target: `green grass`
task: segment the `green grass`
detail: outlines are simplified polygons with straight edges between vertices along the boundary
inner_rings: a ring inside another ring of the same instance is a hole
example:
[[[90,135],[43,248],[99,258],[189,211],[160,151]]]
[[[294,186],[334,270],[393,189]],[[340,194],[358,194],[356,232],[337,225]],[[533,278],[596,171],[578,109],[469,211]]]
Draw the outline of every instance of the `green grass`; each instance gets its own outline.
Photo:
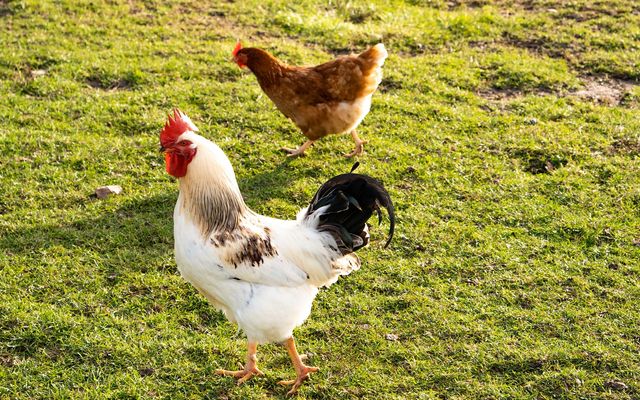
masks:
[[[275,383],[294,374],[282,346],[261,346],[258,361],[267,375],[241,386],[213,374],[215,368],[231,368],[244,359],[245,338],[177,274],[172,252],[172,211],[177,195],[177,184],[165,173],[157,139],[167,113],[175,106],[189,114],[205,136],[217,142],[232,159],[245,199],[256,212],[291,219],[327,178],[349,170],[352,162],[339,156],[353,147],[349,136],[334,136],[321,140],[306,158],[288,161],[277,148],[302,144],[303,138],[261,92],[253,76],[228,61],[236,39],[265,48],[292,63],[317,63],[383,40],[389,51],[382,84],[359,131],[369,142],[359,171],[383,179],[397,204],[397,238],[389,249],[382,249],[386,226],[372,228],[373,244],[360,253],[364,267],[318,295],[309,321],[296,332],[299,347],[321,371],[301,388],[300,398],[593,399],[637,399],[640,395],[640,118],[640,7],[631,1],[478,0],[463,2],[439,0],[387,1],[247,1],[211,3],[196,1],[0,1],[0,389],[0,399],[117,399],[284,398],[285,389]],[[615,89],[613,102],[603,103],[578,94],[594,81]],[[121,184],[124,194],[101,201],[89,197],[97,186]]]

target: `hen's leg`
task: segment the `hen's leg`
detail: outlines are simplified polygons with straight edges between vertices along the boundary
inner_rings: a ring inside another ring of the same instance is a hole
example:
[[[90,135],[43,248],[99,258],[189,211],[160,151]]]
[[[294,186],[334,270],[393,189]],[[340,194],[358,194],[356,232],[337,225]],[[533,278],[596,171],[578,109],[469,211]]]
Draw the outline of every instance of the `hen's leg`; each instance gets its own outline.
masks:
[[[288,153],[288,157],[290,157],[305,156],[304,151],[310,147],[315,141],[313,140],[308,140],[302,145],[296,149],[292,149],[284,147],[280,149]]]
[[[285,342],[288,352],[297,374],[297,378],[293,380],[285,380],[278,382],[281,385],[290,386],[288,385],[293,385],[291,389],[288,393],[288,395],[292,395],[296,393],[298,389],[301,385],[303,381],[307,380],[311,372],[317,372],[320,368],[307,366],[302,362],[301,358],[296,349],[295,342],[293,336]]]
[[[363,149],[363,145],[367,143],[368,141],[360,139],[355,129],[350,132],[355,143],[355,148],[351,153],[345,154],[345,157],[352,157],[357,155],[361,155],[364,151]]]
[[[254,376],[259,375],[263,375],[265,374],[256,367],[257,359],[256,355],[257,349],[257,343],[253,342],[248,342],[248,348],[247,361],[243,369],[238,371],[231,371],[218,369],[214,372],[219,375],[232,376],[238,379],[237,383],[238,385],[243,383],[250,379]]]

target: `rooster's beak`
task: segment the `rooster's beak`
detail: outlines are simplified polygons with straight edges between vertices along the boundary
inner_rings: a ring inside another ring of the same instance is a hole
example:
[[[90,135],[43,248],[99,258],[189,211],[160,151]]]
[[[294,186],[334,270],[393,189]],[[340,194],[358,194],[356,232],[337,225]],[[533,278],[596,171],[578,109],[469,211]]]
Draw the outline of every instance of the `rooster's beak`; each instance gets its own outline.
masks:
[[[159,149],[159,152],[164,153],[167,149],[161,145]]]

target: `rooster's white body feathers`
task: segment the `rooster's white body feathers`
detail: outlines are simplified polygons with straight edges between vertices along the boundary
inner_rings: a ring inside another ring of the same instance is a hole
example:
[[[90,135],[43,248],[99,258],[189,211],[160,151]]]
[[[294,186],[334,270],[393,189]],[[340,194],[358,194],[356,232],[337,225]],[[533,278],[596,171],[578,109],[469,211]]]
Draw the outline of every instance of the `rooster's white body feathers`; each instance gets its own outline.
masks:
[[[190,140],[197,148],[197,154],[189,166],[188,174],[180,182],[181,190],[174,212],[175,257],[181,275],[195,287],[232,322],[237,323],[251,341],[262,343],[283,341],[292,336],[293,329],[303,323],[310,314],[312,303],[320,287],[328,285],[336,281],[340,275],[344,275],[359,267],[359,259],[353,254],[343,255],[339,250],[335,240],[330,233],[317,230],[322,208],[307,216],[306,208],[299,213],[297,220],[279,220],[255,214],[247,208],[236,216],[234,229],[227,232],[223,230],[203,231],[202,225],[192,213],[193,201],[207,201],[208,196],[220,196],[219,187],[229,188],[229,196],[240,195],[231,164],[218,146],[193,132],[186,132],[179,140]],[[196,190],[188,190],[187,185],[197,185],[204,185]]]

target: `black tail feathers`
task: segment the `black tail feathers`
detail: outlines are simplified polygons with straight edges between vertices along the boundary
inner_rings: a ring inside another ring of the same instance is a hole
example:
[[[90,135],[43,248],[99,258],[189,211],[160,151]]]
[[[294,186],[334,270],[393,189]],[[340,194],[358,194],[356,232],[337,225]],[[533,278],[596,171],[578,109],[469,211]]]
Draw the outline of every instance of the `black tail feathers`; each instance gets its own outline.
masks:
[[[308,209],[307,216],[323,207],[328,206],[322,213],[318,229],[329,232],[333,235],[343,254],[351,253],[366,245],[369,241],[369,237],[366,223],[375,211],[378,215],[379,224],[382,219],[381,207],[386,208],[390,221],[389,236],[385,246],[386,248],[392,240],[395,224],[394,207],[388,192],[378,180],[365,175],[351,173],[360,165],[356,163],[352,168],[350,173],[339,175],[331,179],[321,186],[314,196]]]

